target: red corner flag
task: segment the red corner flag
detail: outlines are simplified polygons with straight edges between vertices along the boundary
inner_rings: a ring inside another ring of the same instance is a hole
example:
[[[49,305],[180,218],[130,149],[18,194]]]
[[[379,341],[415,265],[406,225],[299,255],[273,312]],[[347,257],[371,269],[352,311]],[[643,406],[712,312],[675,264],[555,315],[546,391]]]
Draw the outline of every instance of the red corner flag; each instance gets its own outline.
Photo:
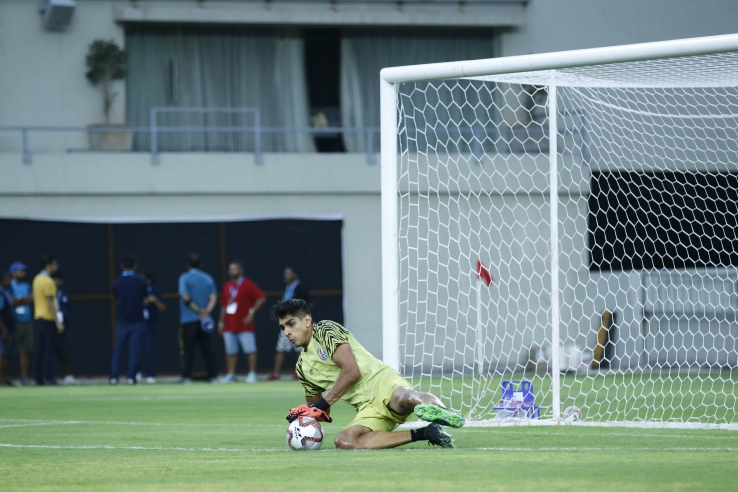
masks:
[[[480,260],[478,260],[476,266],[476,270],[477,278],[481,279],[485,284],[488,288],[492,282],[493,284],[494,279],[491,275],[488,269],[482,264]]]

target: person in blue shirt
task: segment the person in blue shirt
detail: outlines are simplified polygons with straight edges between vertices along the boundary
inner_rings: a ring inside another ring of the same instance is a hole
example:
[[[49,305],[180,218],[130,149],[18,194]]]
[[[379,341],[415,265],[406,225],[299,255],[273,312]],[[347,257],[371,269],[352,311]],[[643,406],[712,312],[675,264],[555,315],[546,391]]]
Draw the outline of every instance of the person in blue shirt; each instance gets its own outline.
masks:
[[[31,362],[31,358],[34,348],[33,312],[32,314],[33,299],[32,290],[30,285],[24,281],[27,273],[27,269],[26,265],[17,261],[10,265],[9,271],[12,277],[11,289],[15,311],[16,331],[16,338],[18,349],[20,353],[20,381],[21,385],[30,385],[29,370]]]
[[[216,304],[217,298],[215,283],[211,276],[200,270],[203,261],[199,254],[193,253],[189,257],[186,264],[188,271],[182,274],[179,279],[178,293],[180,297],[180,323],[179,338],[182,375],[180,382],[186,384],[191,382],[195,343],[199,346],[206,365],[208,380],[213,381],[217,375],[215,356],[211,348],[210,333],[215,325],[210,315]]]
[[[14,386],[7,377],[13,353],[16,349],[16,334],[14,310],[10,292],[11,282],[11,274],[3,272],[0,278],[0,385],[5,386]]]
[[[154,285],[154,278],[152,274],[148,272],[143,275],[147,283],[147,289],[148,295],[145,300],[144,313],[146,320],[146,328],[143,341],[144,351],[145,379],[145,383],[156,383],[156,370],[155,363],[156,341],[158,329],[158,323],[159,313],[166,311],[166,306],[163,301],[163,295],[160,289]]]
[[[135,376],[139,366],[142,339],[145,331],[144,304],[148,295],[148,287],[145,280],[140,276],[136,274],[137,261],[133,255],[128,254],[123,257],[122,266],[122,275],[116,278],[113,284],[113,291],[117,301],[116,318],[116,340],[111,365],[109,384],[117,384],[120,371],[120,364],[123,353],[128,345],[127,384],[136,384]]]
[[[52,275],[57,287],[57,301],[59,312],[61,319],[65,326],[64,332],[59,335],[56,346],[55,352],[58,359],[62,365],[64,373],[64,384],[79,384],[72,374],[72,367],[71,350],[69,329],[70,323],[70,304],[69,297],[64,289],[64,276],[59,270]]]

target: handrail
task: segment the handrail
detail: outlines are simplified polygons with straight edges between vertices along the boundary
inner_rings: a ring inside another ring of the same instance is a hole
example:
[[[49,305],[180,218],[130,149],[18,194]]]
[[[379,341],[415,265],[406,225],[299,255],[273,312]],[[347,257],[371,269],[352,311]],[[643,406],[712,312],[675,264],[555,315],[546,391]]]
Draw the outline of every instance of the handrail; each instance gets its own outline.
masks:
[[[119,132],[150,133],[152,141],[150,153],[153,164],[158,164],[160,160],[158,145],[158,135],[162,133],[254,133],[255,137],[254,159],[257,164],[263,164],[260,138],[262,134],[308,133],[313,135],[328,134],[364,134],[366,141],[367,164],[376,164],[377,156],[373,150],[374,136],[381,131],[376,127],[353,128],[345,127],[327,127],[323,128],[307,127],[262,127],[258,125],[259,119],[255,117],[255,124],[251,126],[159,126],[155,124],[158,119],[154,115],[160,113],[152,108],[152,126],[58,126],[54,125],[24,126],[0,126],[0,132],[22,132],[22,163],[32,164],[32,154],[29,148],[29,132]],[[485,134],[489,135],[488,130],[499,136],[499,128],[494,125],[471,125],[467,128],[463,127],[437,128],[433,127],[404,127],[405,131],[409,130],[423,133],[427,131],[437,134],[472,134],[471,149],[476,161],[481,162],[483,151],[482,144]],[[589,163],[591,157],[588,146],[587,121],[583,112],[573,111],[565,111],[558,114],[579,116],[580,122],[573,128],[559,129],[560,134],[568,132],[580,133],[582,139],[581,148],[584,161]],[[526,129],[505,127],[513,135]],[[206,108],[211,110],[219,108]]]
[[[356,128],[338,127],[315,128],[311,127],[295,127],[291,128],[273,127],[236,126],[156,126],[156,133],[245,133],[252,132],[261,134],[266,133],[294,133],[327,134],[335,133],[344,134],[364,134],[367,142],[367,164],[376,164],[376,154],[372,150],[374,134],[379,133],[379,128],[373,127]],[[93,127],[79,126],[45,126],[41,125],[31,126],[0,126],[0,132],[21,132],[22,138],[22,163],[27,164],[32,164],[32,154],[29,148],[29,133],[34,132],[92,132],[118,132],[151,133],[151,126],[97,126]],[[263,154],[259,148],[260,157],[255,156],[255,160],[263,161]]]

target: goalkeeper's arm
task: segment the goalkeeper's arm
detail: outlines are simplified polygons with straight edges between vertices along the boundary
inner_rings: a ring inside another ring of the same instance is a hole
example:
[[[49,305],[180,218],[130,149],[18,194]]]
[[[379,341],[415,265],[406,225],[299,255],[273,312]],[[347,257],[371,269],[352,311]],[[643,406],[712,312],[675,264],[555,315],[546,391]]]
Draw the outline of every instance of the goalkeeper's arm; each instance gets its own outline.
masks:
[[[351,348],[349,344],[341,344],[336,349],[333,355],[332,359],[341,369],[338,377],[332,387],[323,397],[324,401],[331,405],[338,401],[358,380],[361,376],[361,373]]]
[[[339,375],[332,387],[325,395],[306,396],[307,405],[292,409],[287,416],[287,420],[291,421],[301,415],[310,416],[318,420],[331,422],[330,413],[330,406],[340,399],[356,382],[360,378],[361,374],[355,359],[353,352],[348,344],[342,344],[337,347],[332,358],[335,363],[341,368]]]

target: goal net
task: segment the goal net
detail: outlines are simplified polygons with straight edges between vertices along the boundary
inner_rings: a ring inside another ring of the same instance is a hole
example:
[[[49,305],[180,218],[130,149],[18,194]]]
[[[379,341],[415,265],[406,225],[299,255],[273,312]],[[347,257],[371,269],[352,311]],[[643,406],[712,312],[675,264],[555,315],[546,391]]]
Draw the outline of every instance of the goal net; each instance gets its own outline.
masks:
[[[725,35],[720,54],[701,48],[670,53],[668,43],[659,43],[667,55],[644,60],[643,45],[620,47],[616,63],[585,65],[597,50],[583,52],[576,66],[547,69],[504,73],[505,59],[476,62],[473,76],[453,78],[475,63],[384,69],[382,124],[385,360],[397,367],[418,389],[433,392],[473,421],[499,422],[499,417],[521,416],[499,410],[502,381],[530,380],[542,422],[572,419],[570,407],[579,408],[584,422],[659,425],[738,425],[738,296],[736,270],[738,263],[738,37]],[[532,67],[556,64],[556,54],[518,57]]]

